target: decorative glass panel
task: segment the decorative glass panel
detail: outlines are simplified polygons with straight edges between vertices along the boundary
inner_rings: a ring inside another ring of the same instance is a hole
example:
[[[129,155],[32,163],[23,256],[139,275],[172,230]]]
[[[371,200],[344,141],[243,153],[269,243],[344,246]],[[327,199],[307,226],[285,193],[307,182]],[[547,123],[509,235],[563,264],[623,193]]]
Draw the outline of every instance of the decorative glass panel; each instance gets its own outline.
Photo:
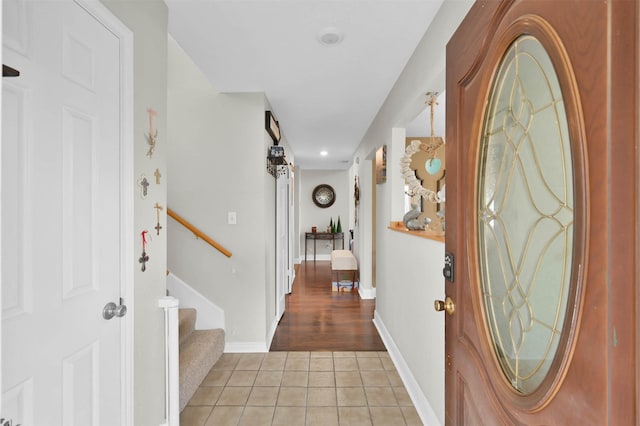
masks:
[[[483,129],[479,176],[478,212],[479,252],[483,301],[495,352],[504,373],[514,388],[524,394],[532,393],[545,378],[556,355],[565,318],[570,283],[573,245],[574,197],[572,161],[567,119],[559,83],[550,58],[538,40],[530,36],[520,36],[509,48],[502,60],[491,92]]]

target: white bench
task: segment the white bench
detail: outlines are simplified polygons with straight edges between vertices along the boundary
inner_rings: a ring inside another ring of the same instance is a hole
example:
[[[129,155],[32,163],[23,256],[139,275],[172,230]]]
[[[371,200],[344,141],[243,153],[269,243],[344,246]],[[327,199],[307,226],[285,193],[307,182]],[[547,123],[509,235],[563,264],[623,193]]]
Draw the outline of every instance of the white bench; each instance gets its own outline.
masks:
[[[335,275],[338,291],[350,285],[345,283],[345,281],[340,281],[341,274],[350,274],[351,279],[350,286],[352,290],[357,287],[357,274],[358,270],[357,261],[354,255],[348,250],[333,250],[331,253],[331,258],[332,280]]]

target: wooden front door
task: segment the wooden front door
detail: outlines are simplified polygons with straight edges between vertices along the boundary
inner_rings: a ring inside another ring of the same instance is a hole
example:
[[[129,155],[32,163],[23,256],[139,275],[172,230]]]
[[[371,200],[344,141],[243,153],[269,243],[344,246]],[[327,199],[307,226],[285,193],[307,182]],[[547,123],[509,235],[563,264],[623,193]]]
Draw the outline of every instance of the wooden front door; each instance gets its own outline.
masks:
[[[446,424],[627,425],[638,423],[637,401],[638,175],[638,3],[634,1],[509,0],[476,2],[447,46],[447,214],[446,251],[454,256],[453,280],[446,280],[447,306],[452,314],[446,316]]]

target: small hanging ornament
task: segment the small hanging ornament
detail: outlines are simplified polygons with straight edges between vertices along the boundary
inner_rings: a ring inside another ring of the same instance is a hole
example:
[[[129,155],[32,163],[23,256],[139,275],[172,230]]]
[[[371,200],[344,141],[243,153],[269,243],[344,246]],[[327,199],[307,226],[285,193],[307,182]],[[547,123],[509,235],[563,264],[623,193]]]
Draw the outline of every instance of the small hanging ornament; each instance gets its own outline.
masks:
[[[142,175],[141,175],[138,181],[138,185],[140,189],[140,195],[142,199],[146,199],[148,192],[148,188],[150,184],[148,180],[144,174]]]
[[[159,203],[155,203],[154,209],[155,208],[156,209],[157,217],[157,225],[153,228],[157,231],[156,235],[160,235],[160,231],[162,228],[162,226],[160,224],[160,211],[164,210],[163,209],[163,205],[162,207]]]
[[[147,110],[149,118],[149,133],[145,137],[147,141],[148,146],[148,150],[146,154],[151,160],[152,157],[156,146],[158,133],[157,129],[154,129],[153,124],[153,118],[159,113],[151,108],[148,108]]]
[[[161,183],[160,180],[162,176],[161,172],[160,171],[157,167],[154,173],[156,184],[160,185],[159,184]]]
[[[420,149],[428,153],[428,158],[425,163],[425,170],[431,175],[437,174],[440,170],[442,164],[440,159],[436,158],[436,152],[444,143],[443,139],[439,137],[435,137],[434,128],[434,105],[438,105],[435,94],[432,94],[427,103],[430,107],[430,114],[431,136],[428,140],[420,145]]]
[[[142,253],[140,258],[139,259],[139,263],[141,263],[141,271],[144,272],[146,271],[146,262],[150,261],[149,260],[149,257],[146,252],[146,243],[147,245],[146,235],[148,232],[147,230],[143,230],[141,233],[142,247]]]

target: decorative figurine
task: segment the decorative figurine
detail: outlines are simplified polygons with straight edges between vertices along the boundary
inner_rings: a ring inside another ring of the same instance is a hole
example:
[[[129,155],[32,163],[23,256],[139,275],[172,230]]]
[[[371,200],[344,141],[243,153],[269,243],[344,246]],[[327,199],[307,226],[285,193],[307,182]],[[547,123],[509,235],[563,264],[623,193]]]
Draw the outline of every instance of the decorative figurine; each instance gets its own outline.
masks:
[[[436,215],[440,220],[443,233],[445,230],[445,209],[442,209],[436,213]]]
[[[421,214],[417,204],[411,204],[412,209],[407,212],[403,217],[403,221],[405,225],[408,230],[425,230],[426,225],[430,223],[431,219],[427,217],[422,222],[418,219]]]

